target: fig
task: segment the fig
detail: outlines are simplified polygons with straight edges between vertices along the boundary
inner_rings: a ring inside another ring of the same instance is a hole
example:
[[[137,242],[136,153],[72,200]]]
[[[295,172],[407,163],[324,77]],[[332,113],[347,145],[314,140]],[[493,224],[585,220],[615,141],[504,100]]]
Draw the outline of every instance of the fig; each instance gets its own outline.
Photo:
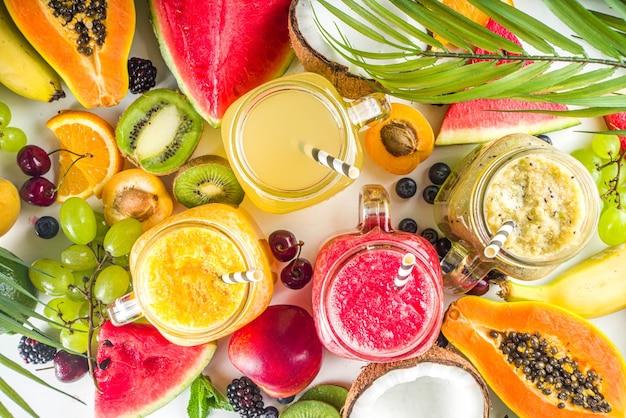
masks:
[[[317,336],[313,318],[305,309],[294,305],[285,304],[269,306],[260,316],[234,333],[229,341],[228,352],[229,360],[237,369],[247,376],[269,395],[281,399],[293,396],[301,391],[311,383],[320,371],[323,355],[323,347]]]

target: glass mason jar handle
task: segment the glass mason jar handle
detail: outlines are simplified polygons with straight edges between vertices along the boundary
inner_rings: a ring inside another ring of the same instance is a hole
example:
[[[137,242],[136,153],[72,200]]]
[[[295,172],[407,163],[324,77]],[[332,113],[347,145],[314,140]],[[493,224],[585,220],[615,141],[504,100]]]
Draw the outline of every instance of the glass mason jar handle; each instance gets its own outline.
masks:
[[[484,262],[473,250],[469,250],[461,244],[457,242],[452,242],[452,246],[440,263],[442,271],[444,290],[446,293],[456,295],[465,293],[472,289],[492,268],[492,264]]]
[[[390,213],[389,195],[385,188],[381,185],[373,184],[363,186],[360,192],[359,209],[359,229],[363,232],[371,231],[374,227],[378,227],[384,231],[388,232],[392,232]]]
[[[138,301],[134,294],[135,293],[129,293],[117,299],[107,306],[107,311],[110,321],[116,326],[120,326],[136,320],[144,316]]]
[[[391,109],[391,105],[385,94],[377,92],[347,103],[347,110],[350,120],[357,129],[375,121],[383,120],[388,117]]]

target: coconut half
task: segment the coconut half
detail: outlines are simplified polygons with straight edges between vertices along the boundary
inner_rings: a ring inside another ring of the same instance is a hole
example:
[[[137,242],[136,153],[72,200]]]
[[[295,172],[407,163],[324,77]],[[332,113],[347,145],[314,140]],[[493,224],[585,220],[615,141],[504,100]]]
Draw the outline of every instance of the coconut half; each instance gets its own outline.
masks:
[[[488,418],[491,404],[486,383],[471,363],[459,354],[449,349],[433,346],[430,350],[420,356],[406,360],[387,363],[371,363],[364,368],[351,386],[343,412],[343,418],[391,417],[396,418],[450,418]]]
[[[337,89],[342,96],[351,99],[359,98],[376,91],[385,91],[380,84],[368,77],[367,73],[347,60],[332,46],[328,43],[319,29],[315,21],[316,17],[324,28],[336,39],[346,38],[351,46],[356,49],[371,52],[388,52],[392,51],[388,45],[376,42],[358,32],[339,20],[316,0],[295,0],[291,2],[289,17],[289,31],[291,43],[295,53],[305,70],[317,73],[328,79]],[[334,2],[333,6],[352,16],[356,19],[361,19],[342,2]],[[407,16],[388,1],[379,2],[399,16],[404,16],[408,20]],[[414,39],[415,45],[425,46],[422,42]],[[412,20],[413,25],[417,24]]]

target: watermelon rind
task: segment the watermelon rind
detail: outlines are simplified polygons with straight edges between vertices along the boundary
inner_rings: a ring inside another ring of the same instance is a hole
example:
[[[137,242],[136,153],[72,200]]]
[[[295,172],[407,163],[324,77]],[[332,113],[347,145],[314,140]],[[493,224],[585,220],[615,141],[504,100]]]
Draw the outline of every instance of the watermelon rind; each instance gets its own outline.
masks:
[[[265,0],[261,2],[254,0],[149,0],[151,22],[164,62],[176,80],[180,91],[186,95],[198,113],[214,128],[220,127],[222,117],[228,107],[238,98],[254,88],[284,74],[290,66],[295,55],[289,41],[288,26],[288,11],[291,0]]]
[[[106,321],[102,326],[98,338],[97,367],[95,373],[98,389],[95,393],[94,416],[100,418],[143,417],[161,408],[182,393],[203,371],[213,357],[217,347],[216,341],[196,346],[180,346],[167,341],[152,325],[145,323],[133,323],[117,327]]]

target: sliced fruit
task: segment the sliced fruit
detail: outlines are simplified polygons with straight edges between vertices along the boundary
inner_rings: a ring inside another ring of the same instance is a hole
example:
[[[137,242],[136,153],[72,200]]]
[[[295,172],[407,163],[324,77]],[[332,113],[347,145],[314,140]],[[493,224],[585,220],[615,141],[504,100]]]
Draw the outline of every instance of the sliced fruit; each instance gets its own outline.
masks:
[[[464,296],[449,305],[441,331],[451,344],[469,359],[501,400],[519,416],[570,418],[595,416],[612,417],[624,417],[626,410],[626,364],[619,350],[597,327],[581,317],[555,305],[539,302],[496,302],[479,296]],[[546,359],[537,360],[537,355]]]
[[[434,148],[434,136],[432,128],[426,118],[416,109],[412,106],[400,103],[392,103],[390,113],[388,118],[372,126],[366,131],[364,141],[365,150],[373,161],[387,171],[393,174],[402,175],[410,173],[431,154]]]
[[[255,87],[284,73],[292,60],[293,55],[289,42],[287,23],[290,0],[271,0],[260,2],[253,0],[185,1],[149,0],[153,25],[164,60],[178,82],[178,86],[189,98],[202,117],[214,127],[218,127],[225,111],[236,99]]]
[[[173,210],[173,201],[164,184],[160,178],[141,169],[135,168],[121,171],[115,174],[106,184],[102,191],[103,214],[107,224],[112,225],[126,218],[134,218],[141,222],[145,231],[170,215]]]
[[[184,390],[198,377],[214,355],[216,344],[210,343],[189,347],[178,346],[166,340],[151,324],[135,323],[117,327],[108,321],[103,324],[99,333],[95,375],[99,391],[95,390],[95,418],[114,418],[136,416],[145,416],[165,405]]]
[[[608,128],[612,130],[626,130],[626,112],[620,112],[605,116],[604,119],[606,123]],[[622,145],[622,149],[626,149],[626,136],[619,136]]]
[[[0,247],[0,299],[16,302],[27,308],[34,310],[37,304],[36,299],[29,297],[11,285],[13,283],[19,286],[33,297],[37,298],[37,290],[29,278],[29,267],[20,262],[21,260],[14,254],[5,249]],[[29,318],[13,309],[12,309],[7,312],[0,310],[0,317],[4,320],[12,320],[22,324]],[[13,331],[0,324],[0,335],[9,333],[13,334]]]
[[[167,89],[155,89],[145,93],[132,103],[123,113],[116,127],[115,135],[120,151],[134,164],[148,172],[157,175],[164,175],[174,172],[191,156],[200,140],[203,128],[203,121],[186,97],[175,91]]]
[[[327,403],[315,400],[306,400],[302,401],[299,401],[293,404],[279,415],[283,418],[341,418],[341,416],[335,407]]]
[[[315,385],[309,389],[300,397],[298,401],[313,400],[321,401],[329,404],[335,407],[340,412],[345,405],[348,393],[348,389],[341,386],[330,384]]]
[[[112,176],[123,168],[124,162],[115,142],[115,132],[112,126],[100,116],[87,111],[66,110],[61,112],[47,121],[46,126],[53,131],[60,143],[60,148],[64,150],[59,153],[59,177],[57,182],[58,188],[56,201],[60,203],[71,197],[80,197],[85,199],[93,195],[100,198],[102,189]]]
[[[238,181],[227,159],[216,155],[204,155],[190,160],[179,169],[173,181],[173,193],[176,200],[185,207],[189,208],[209,203],[223,203],[238,206],[243,200],[245,193]]]
[[[21,207],[21,202],[19,192],[13,183],[6,179],[0,178],[0,212],[2,215],[0,218],[0,236],[5,235],[13,226],[18,219]]]
[[[6,0],[5,4],[17,26],[31,44],[60,76],[78,101],[86,108],[101,106],[115,106],[128,92],[128,77],[127,62],[135,30],[135,5],[133,0],[110,0],[99,2],[85,2],[83,8],[66,6],[66,2],[56,1],[22,0]]]

